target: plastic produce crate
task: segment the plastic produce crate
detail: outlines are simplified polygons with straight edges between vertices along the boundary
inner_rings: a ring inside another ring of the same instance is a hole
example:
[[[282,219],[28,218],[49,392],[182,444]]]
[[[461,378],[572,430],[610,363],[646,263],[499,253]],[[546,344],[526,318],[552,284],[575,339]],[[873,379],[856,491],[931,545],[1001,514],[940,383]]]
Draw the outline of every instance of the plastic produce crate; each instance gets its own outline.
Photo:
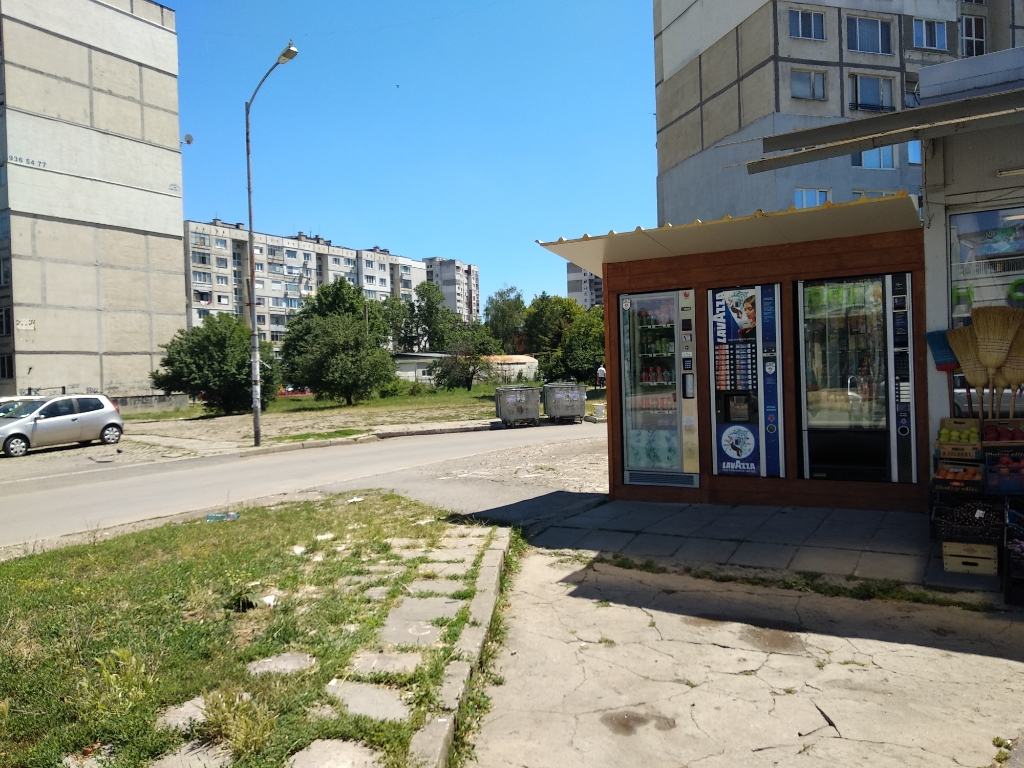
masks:
[[[975,544],[1001,545],[1005,538],[1004,530],[1006,509],[1005,502],[996,500],[991,497],[977,496],[970,497],[946,493],[939,493],[933,505],[930,522],[931,538],[936,541]]]
[[[1024,467],[1020,466],[1024,459],[1024,452],[1017,451],[986,454],[985,460],[984,485],[986,494],[995,495],[1017,495],[1024,494]],[[998,463],[1006,457],[1013,462],[1009,467]]]
[[[936,467],[936,476],[932,478],[931,487],[934,492],[976,494],[984,493],[984,474],[983,465],[979,463],[939,461]]]

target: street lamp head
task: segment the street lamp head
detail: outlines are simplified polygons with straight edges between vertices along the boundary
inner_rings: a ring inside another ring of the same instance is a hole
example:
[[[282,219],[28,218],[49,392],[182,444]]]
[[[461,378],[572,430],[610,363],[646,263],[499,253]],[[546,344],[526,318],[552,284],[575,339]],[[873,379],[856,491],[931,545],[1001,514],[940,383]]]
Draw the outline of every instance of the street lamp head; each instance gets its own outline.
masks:
[[[293,41],[289,41],[288,45],[282,52],[278,59],[278,64],[284,64],[295,58],[298,54],[298,49],[294,46]]]

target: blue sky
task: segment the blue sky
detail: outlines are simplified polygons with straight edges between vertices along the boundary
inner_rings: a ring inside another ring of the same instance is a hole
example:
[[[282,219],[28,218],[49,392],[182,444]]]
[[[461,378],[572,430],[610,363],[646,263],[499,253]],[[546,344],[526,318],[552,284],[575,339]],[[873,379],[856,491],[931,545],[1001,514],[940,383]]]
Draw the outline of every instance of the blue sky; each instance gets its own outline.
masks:
[[[317,234],[354,249],[379,246],[416,259],[439,255],[479,264],[484,298],[505,284],[517,285],[528,299],[544,290],[565,295],[565,263],[533,242],[656,225],[656,166],[651,5],[643,0],[167,0],[177,11],[180,65],[181,132],[193,134],[196,143],[183,148],[185,217],[197,220],[245,221],[244,101],[291,37],[300,55],[270,76],[253,107],[253,153],[256,230],[279,234]]]

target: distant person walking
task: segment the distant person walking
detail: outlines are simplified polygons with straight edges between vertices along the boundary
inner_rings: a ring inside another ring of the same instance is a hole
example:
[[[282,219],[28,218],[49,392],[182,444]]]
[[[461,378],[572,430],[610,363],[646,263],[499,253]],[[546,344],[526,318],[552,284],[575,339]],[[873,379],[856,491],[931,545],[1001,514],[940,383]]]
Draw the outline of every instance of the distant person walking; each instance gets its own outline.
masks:
[[[606,380],[606,370],[602,362],[597,371],[597,388],[604,388]]]

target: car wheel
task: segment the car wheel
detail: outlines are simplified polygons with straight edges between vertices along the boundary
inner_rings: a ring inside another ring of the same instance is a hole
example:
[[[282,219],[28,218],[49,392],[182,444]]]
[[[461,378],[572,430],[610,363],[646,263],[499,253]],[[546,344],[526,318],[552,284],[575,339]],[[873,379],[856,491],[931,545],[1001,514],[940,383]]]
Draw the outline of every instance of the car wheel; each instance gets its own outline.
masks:
[[[10,437],[4,442],[3,449],[4,454],[10,458],[15,458],[23,456],[27,453],[29,446],[28,440],[20,435],[15,435]]]
[[[122,432],[121,428],[116,425],[109,425],[102,430],[100,438],[103,443],[107,445],[113,445],[118,443],[121,437]]]

